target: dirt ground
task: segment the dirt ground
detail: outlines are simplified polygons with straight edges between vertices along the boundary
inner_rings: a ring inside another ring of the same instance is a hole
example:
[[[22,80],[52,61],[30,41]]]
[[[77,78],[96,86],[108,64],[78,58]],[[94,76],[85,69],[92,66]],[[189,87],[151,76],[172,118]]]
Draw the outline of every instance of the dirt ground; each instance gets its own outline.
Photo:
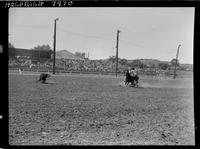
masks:
[[[193,84],[192,79],[182,79],[170,80],[141,78],[139,88],[124,86],[123,81],[124,77],[105,76],[95,75],[82,75],[78,74],[74,75],[58,76],[53,76],[47,80],[47,84],[36,83],[38,75],[17,75],[11,74],[9,77],[9,144],[12,145],[195,145],[194,130],[194,116],[193,93]]]

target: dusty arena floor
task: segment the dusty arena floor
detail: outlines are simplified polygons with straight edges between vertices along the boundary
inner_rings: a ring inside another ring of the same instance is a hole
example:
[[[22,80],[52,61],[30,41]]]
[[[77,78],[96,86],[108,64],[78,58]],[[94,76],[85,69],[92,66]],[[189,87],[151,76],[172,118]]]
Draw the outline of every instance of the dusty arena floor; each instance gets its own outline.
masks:
[[[105,76],[95,75],[79,75],[53,76],[47,80],[47,84],[36,83],[38,75],[23,75],[9,74],[9,144],[12,145],[195,145],[194,130],[194,116],[193,93],[193,84],[192,79],[183,79],[169,80],[141,78],[139,88],[135,88],[123,85],[123,81],[124,77]]]

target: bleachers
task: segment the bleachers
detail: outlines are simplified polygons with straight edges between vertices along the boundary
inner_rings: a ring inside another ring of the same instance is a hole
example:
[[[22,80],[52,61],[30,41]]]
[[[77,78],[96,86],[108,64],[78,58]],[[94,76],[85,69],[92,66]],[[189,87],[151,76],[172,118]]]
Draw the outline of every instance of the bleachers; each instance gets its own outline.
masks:
[[[108,60],[87,60],[89,59],[83,60],[76,60],[62,59],[58,59],[60,60],[56,60],[56,73],[84,73],[91,74],[89,73],[98,74],[115,74],[115,64]],[[41,72],[52,72],[53,65],[52,61],[46,61],[42,60],[41,59],[42,63],[40,63],[37,61],[33,61],[30,59],[26,57],[20,57],[13,59],[9,59],[9,69],[14,69],[18,70],[20,68],[26,71]],[[138,75],[160,76],[167,76],[172,77],[170,76],[174,73],[166,70],[161,70],[157,68],[138,68]],[[119,64],[118,67],[118,73],[120,74],[124,74],[124,71],[129,67]]]

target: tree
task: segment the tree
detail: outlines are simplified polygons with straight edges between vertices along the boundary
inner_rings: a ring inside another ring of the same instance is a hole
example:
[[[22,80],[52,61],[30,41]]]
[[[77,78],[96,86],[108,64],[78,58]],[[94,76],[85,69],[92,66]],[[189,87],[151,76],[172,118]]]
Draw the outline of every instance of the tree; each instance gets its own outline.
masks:
[[[111,56],[107,59],[110,60],[108,61],[115,62],[116,59],[115,56]]]
[[[11,48],[15,48],[13,44],[9,42],[9,43],[8,47]]]
[[[9,42],[8,47],[9,58],[14,58],[16,55],[16,50],[13,44]]]
[[[172,66],[175,66],[176,64],[176,59],[174,58],[173,58],[170,63],[171,63]],[[177,58],[177,65],[178,67],[180,64]]]
[[[158,63],[160,64],[158,65],[160,69],[161,69],[165,70],[169,68],[169,64],[167,63],[160,62],[162,63]]]
[[[39,60],[42,59],[50,59],[53,52],[50,46],[48,44],[46,45],[39,45],[31,49],[32,51],[32,57],[33,57]]]
[[[40,45],[42,46],[39,45],[31,49],[32,50],[44,51],[42,50],[47,51],[52,50],[50,46],[48,44],[46,45]]]
[[[120,59],[119,62],[121,65],[127,65],[127,60],[125,59]]]
[[[139,59],[135,59],[137,60],[133,60],[131,64],[131,67],[136,67],[141,68],[143,64]]]
[[[85,59],[86,57],[86,53],[82,52],[84,53],[79,52],[75,52],[75,56]]]
[[[139,66],[139,68],[148,68],[148,66],[143,63],[140,63]]]
[[[153,63],[151,63],[150,68],[156,68],[156,65]]]

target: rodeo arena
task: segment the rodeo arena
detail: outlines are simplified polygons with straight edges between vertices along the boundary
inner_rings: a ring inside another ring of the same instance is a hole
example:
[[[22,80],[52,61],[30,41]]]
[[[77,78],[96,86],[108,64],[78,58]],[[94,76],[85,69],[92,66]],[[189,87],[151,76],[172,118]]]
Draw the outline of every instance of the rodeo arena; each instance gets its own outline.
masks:
[[[63,144],[67,145],[72,144],[133,144],[139,145],[150,144],[192,144],[191,140],[194,136],[193,125],[187,123],[194,117],[186,115],[194,113],[191,109],[193,99],[192,92],[192,71],[190,67],[178,65],[176,77],[174,80],[174,68],[167,62],[168,69],[165,68],[164,62],[159,62],[158,60],[146,59],[127,61],[119,58],[117,74],[115,67],[116,58],[112,57],[100,60],[91,60],[88,58],[78,56],[65,50],[56,53],[55,70],[55,74],[53,74],[53,65],[52,54],[49,59],[38,57],[31,57],[33,51],[22,49],[14,49],[10,48],[9,53],[15,52],[16,56],[9,56],[9,99],[10,121],[9,125],[10,129],[10,144],[41,145]],[[137,81],[131,78],[132,69],[136,70]],[[153,67],[148,65],[154,63]],[[51,53],[52,51],[45,51]]]
[[[53,48],[45,44],[29,49],[17,47],[10,40],[8,49],[9,57],[9,129],[9,144],[12,145],[120,145],[195,145],[194,119],[193,74],[193,65],[180,63],[179,53],[181,53],[182,44],[175,45],[174,56],[168,61],[163,61],[156,59],[127,59],[119,56],[119,53],[126,52],[120,49],[120,35],[124,30],[117,30],[117,40],[113,42],[116,45],[114,49],[115,54],[99,59],[90,59],[91,53],[78,51],[72,53],[70,49],[60,49],[56,48],[56,26],[54,29]]]

